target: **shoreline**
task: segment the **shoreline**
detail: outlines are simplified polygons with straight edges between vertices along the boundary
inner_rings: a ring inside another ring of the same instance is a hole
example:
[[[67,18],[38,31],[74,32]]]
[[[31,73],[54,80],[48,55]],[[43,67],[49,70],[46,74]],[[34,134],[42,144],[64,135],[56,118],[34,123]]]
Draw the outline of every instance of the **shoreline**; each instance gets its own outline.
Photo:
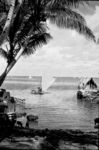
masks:
[[[79,130],[74,130],[64,129],[66,130],[60,129],[56,130],[42,129],[28,129],[24,128],[14,127],[9,138],[4,139],[1,143],[0,146],[0,148],[5,150],[8,149],[12,149],[11,146],[11,144],[13,148],[13,144],[17,143],[17,144],[21,143],[21,145],[23,144],[24,149],[27,149],[26,142],[27,143],[29,144],[28,148],[29,149],[37,150],[38,148],[32,148],[36,146],[37,146],[36,144],[38,143],[40,147],[40,149],[38,150],[43,150],[42,146],[42,144],[45,148],[44,150],[56,150],[60,149],[61,150],[65,150],[67,146],[68,148],[68,150],[74,150],[75,146],[78,148],[75,150],[80,150],[82,147],[84,150],[88,150],[86,149],[89,148],[89,150],[91,150],[91,148],[95,150],[98,150],[99,144],[99,133],[98,129],[96,132],[86,132]],[[9,144],[5,146],[5,143],[11,143]],[[70,149],[71,145],[73,147]],[[30,149],[29,147],[33,146]],[[2,144],[3,141],[4,144]],[[19,148],[20,150],[22,149],[20,148]],[[26,145],[24,145],[25,143]],[[14,148],[15,150],[15,147]],[[18,147],[17,148],[18,150]]]

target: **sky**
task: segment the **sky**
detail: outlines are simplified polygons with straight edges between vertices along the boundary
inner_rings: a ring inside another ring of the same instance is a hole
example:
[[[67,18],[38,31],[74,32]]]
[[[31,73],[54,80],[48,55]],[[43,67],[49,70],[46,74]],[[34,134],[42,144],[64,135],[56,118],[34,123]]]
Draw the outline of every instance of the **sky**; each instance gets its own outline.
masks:
[[[49,23],[48,25],[49,27],[49,31],[54,39],[50,40],[48,44],[43,46],[42,48],[37,49],[36,53],[33,55],[28,57],[20,58],[20,59],[14,67],[9,74],[10,75],[26,75],[37,76],[45,74],[48,74],[52,76],[78,76],[99,77],[99,45],[97,45],[93,42],[92,41],[85,38],[85,36],[78,34],[76,31],[72,30],[65,29],[61,29]],[[90,6],[80,6],[79,11],[85,18],[88,26],[89,26],[92,30],[98,39],[99,35],[99,2],[95,2],[93,1]],[[2,73],[6,65],[5,59],[1,58],[0,59],[0,74]]]

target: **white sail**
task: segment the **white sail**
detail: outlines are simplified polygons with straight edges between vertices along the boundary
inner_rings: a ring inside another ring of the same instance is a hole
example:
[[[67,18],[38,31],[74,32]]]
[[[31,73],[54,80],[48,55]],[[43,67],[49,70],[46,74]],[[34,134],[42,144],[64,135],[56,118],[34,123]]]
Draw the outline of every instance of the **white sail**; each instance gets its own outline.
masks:
[[[55,80],[55,78],[51,76],[42,76],[42,91],[46,91],[54,82]]]

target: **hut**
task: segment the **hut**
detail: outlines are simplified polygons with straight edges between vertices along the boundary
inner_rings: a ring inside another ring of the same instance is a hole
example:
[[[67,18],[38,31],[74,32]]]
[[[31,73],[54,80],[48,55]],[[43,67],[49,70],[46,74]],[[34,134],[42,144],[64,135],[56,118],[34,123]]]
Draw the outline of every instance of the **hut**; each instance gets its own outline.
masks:
[[[91,89],[97,89],[98,86],[97,85],[93,79],[94,78],[90,78],[88,82],[87,80],[86,87],[89,87]]]
[[[93,78],[83,78],[85,79],[81,79],[79,84],[78,87],[79,91],[80,89],[87,90],[93,90],[98,88],[98,86],[95,82]]]
[[[85,79],[81,79],[79,85],[78,84],[77,98],[87,98],[85,97],[90,98],[88,97],[92,98],[93,96],[96,97],[99,93],[98,86],[94,80],[93,78],[83,78]]]

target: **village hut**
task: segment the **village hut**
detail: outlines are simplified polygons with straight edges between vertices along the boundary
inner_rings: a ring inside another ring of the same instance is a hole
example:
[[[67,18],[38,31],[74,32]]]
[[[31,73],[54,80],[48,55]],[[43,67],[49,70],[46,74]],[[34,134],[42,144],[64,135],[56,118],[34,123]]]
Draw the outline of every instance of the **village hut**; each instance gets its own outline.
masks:
[[[92,98],[93,96],[93,98],[97,96],[97,93],[99,93],[98,87],[96,83],[93,78],[83,78],[85,79],[81,79],[79,85],[78,84],[77,98],[81,98],[79,99],[84,98],[88,97],[87,98],[89,97]]]
[[[97,89],[98,86],[97,85],[93,78],[85,78],[80,80],[80,84],[78,86],[79,91],[81,89],[88,90],[89,89],[90,90]]]
[[[86,84],[86,86],[89,86],[91,90],[92,89],[96,89],[97,87],[97,85],[93,79],[94,78],[90,78],[90,79]]]

